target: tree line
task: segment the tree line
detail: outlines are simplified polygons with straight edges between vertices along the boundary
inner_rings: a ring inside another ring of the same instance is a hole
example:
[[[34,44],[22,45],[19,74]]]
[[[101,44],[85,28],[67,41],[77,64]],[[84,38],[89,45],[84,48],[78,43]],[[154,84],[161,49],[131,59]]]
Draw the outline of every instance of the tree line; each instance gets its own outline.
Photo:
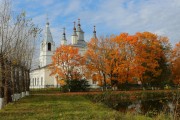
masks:
[[[11,5],[12,5],[10,0],[3,0],[5,1],[1,1],[0,8],[0,109],[9,102],[14,101],[29,94],[30,77],[29,75],[32,62],[33,53],[35,48],[35,41],[38,36],[40,29],[34,24],[33,24],[32,20],[27,18],[25,13],[23,10],[22,12],[18,14],[13,12],[12,9]]]
[[[50,67],[52,71],[52,74],[58,74],[60,79],[59,82],[62,86],[68,83],[68,81],[80,79],[84,78],[87,79],[91,79],[94,81],[98,81],[98,85],[103,87],[106,90],[108,86],[113,87],[117,87],[121,89],[123,87],[128,87],[128,85],[138,85],[142,87],[154,87],[163,88],[167,85],[179,84],[180,79],[179,75],[180,63],[180,43],[177,43],[173,49],[167,37],[159,36],[155,34],[148,32],[139,32],[133,35],[129,35],[128,33],[122,33],[119,35],[112,35],[109,37],[92,38],[87,44],[87,50],[83,55],[79,53],[79,49],[74,47],[70,45],[61,45],[55,52],[52,58],[52,63]]]

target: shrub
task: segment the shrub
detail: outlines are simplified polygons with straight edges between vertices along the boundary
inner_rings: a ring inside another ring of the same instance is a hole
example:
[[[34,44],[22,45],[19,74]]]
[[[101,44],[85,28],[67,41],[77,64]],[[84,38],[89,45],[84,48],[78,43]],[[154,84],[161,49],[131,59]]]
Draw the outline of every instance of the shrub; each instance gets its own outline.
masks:
[[[69,87],[71,92],[77,92],[88,91],[89,90],[89,86],[90,86],[87,80],[86,79],[83,79],[79,80],[74,80],[70,81]]]
[[[68,85],[65,85],[63,86],[59,89],[63,92],[69,92],[69,88]]]
[[[64,92],[70,92],[68,91],[73,92],[80,92],[89,91],[89,86],[90,86],[87,80],[86,79],[82,79],[78,80],[75,79],[75,80],[68,81],[68,84],[65,85],[61,87],[61,91]]]

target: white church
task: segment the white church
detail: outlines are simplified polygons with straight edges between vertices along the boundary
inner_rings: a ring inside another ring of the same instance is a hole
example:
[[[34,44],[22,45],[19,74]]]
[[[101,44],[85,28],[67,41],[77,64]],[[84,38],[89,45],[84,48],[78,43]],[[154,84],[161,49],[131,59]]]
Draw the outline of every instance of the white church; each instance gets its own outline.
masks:
[[[55,47],[55,43],[52,36],[49,25],[49,22],[47,22],[46,25],[43,39],[40,45],[40,50],[39,63],[39,67],[35,69],[33,69],[30,73],[30,87],[31,89],[36,88],[42,88],[53,87],[57,87],[59,86],[57,83],[58,76],[54,75],[55,76],[50,76],[51,71],[50,70],[48,67],[48,65],[52,63],[51,58],[56,48]],[[85,52],[87,48],[87,44],[85,40],[84,39],[84,32],[81,28],[80,19],[78,19],[78,21],[77,30],[76,28],[75,21],[74,24],[73,33],[71,37],[71,45],[75,47],[79,48],[79,53],[83,55]],[[63,34],[61,41],[61,45],[66,45],[67,43],[65,28]],[[98,87],[96,82],[92,80],[88,80],[88,81],[92,88],[96,88]],[[96,38],[96,34],[95,25],[92,38]]]

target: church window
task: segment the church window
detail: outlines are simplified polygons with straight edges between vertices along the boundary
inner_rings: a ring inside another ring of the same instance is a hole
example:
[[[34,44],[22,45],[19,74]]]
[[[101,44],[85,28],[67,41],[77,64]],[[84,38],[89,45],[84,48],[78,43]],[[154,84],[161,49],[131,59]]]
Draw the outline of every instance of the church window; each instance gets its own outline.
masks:
[[[34,77],[32,80],[32,86],[34,86]]]
[[[51,43],[48,43],[48,51],[51,51]]]
[[[39,78],[37,78],[37,85],[39,85]]]
[[[34,82],[35,84],[34,85],[36,86],[36,77]]]
[[[43,77],[41,77],[41,85],[43,85]]]

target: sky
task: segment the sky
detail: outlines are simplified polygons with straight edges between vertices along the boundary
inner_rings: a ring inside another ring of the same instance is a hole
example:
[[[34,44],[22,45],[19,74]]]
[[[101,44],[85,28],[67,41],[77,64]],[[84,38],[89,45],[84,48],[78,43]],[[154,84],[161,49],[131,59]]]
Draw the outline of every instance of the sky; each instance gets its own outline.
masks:
[[[71,37],[73,30],[73,22],[78,20],[78,17],[81,21],[82,28],[85,33],[85,40],[89,41],[92,35],[93,28],[94,24],[96,26],[97,36],[108,36],[112,34],[118,35],[123,32],[126,32],[130,34],[134,34],[137,32],[142,32],[147,31],[152,32],[159,35],[166,36],[170,39],[171,44],[173,45],[179,41],[180,41],[180,0],[13,0],[13,9],[15,12],[26,11],[26,15],[30,18],[32,18],[33,22],[39,26],[40,28],[44,29],[47,20],[47,16],[50,23],[50,28],[55,42],[58,47],[59,44],[62,37],[62,32],[63,32],[62,28],[65,27],[66,29],[67,40],[70,42],[71,41]],[[43,30],[42,35],[41,41],[43,38]]]

